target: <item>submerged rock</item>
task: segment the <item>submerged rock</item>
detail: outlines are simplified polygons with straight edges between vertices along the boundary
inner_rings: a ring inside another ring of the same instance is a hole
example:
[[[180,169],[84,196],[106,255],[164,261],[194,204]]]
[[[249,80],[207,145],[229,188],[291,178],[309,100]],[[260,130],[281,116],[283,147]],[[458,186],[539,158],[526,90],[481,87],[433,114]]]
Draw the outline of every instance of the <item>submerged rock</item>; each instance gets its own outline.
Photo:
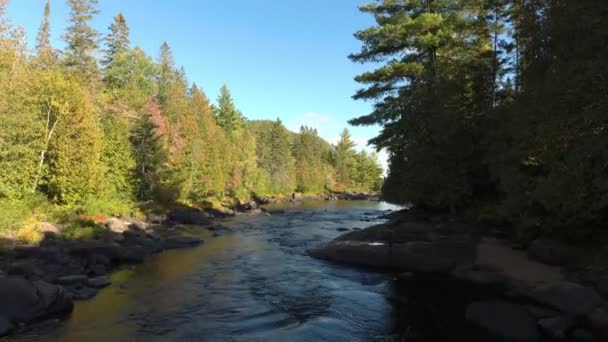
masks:
[[[466,320],[480,328],[494,339],[507,342],[535,342],[540,340],[540,335],[535,320],[523,306],[499,301],[489,301],[485,302],[477,302],[469,305],[466,310]]]
[[[210,219],[206,216],[204,212],[195,208],[183,207],[179,207],[173,209],[168,215],[168,217],[171,221],[182,224],[208,225],[212,223]]]

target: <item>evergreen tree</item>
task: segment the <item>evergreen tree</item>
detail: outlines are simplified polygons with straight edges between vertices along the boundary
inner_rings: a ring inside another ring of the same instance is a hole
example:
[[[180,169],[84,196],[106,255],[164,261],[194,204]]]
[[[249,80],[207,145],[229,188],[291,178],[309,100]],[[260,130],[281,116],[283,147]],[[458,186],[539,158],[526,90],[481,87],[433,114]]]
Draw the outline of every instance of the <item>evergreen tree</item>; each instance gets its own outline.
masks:
[[[118,13],[113,19],[114,21],[109,28],[110,31],[106,37],[105,42],[106,46],[105,53],[101,63],[107,69],[111,68],[118,57],[128,54],[130,49],[129,29],[127,25],[126,20],[122,13]]]
[[[297,184],[297,190],[301,192],[310,193],[321,193],[325,190],[326,180],[325,175],[327,171],[322,159],[322,150],[317,131],[311,128],[305,126],[301,126],[300,131],[294,142],[293,152],[296,162],[295,168]]]
[[[344,187],[348,188],[351,184],[352,176],[351,174],[354,161],[354,153],[355,155],[354,147],[355,145],[351,138],[349,130],[345,128],[341,134],[340,139],[335,148],[337,181],[340,184]]]
[[[47,54],[52,53],[53,49],[50,40],[50,0],[47,0],[44,10],[44,16],[37,36],[36,45],[36,49],[38,57],[40,57]]]
[[[167,99],[167,93],[171,84],[176,80],[176,76],[175,65],[173,55],[171,50],[167,42],[165,42],[161,45],[160,52],[160,58],[159,62],[160,68],[159,72],[158,89],[158,98],[161,104],[165,103]]]
[[[236,131],[243,127],[244,122],[242,114],[236,107],[233,99],[226,85],[221,87],[217,102],[218,104],[214,111],[218,125],[226,131],[228,135],[233,135],[235,131]]]
[[[63,36],[67,44],[65,55],[65,63],[68,69],[82,77],[85,81],[89,82],[96,81],[98,77],[98,69],[95,54],[98,47],[98,38],[99,34],[94,28],[90,26],[90,22],[99,11],[95,8],[99,0],[67,0],[70,7],[70,14],[69,25],[66,32]]]

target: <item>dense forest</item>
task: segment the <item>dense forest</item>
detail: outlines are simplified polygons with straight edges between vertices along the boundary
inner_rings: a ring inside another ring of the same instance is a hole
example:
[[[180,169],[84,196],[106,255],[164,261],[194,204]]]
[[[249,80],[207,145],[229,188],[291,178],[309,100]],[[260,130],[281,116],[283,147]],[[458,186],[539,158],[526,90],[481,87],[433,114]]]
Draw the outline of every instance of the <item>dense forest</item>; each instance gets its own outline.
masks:
[[[372,142],[380,148],[386,148],[390,155],[390,169],[384,187],[384,195],[389,200],[457,214],[473,220],[507,224],[519,228],[518,233],[529,236],[545,233],[580,232],[582,227],[597,228],[605,225],[608,219],[608,60],[608,2],[604,0],[384,0],[360,7],[362,11],[374,16],[376,24],[355,34],[363,44],[360,51],[349,56],[354,62],[373,63],[378,69],[358,75],[356,80],[365,86],[353,97],[375,102],[373,113],[351,120],[354,125],[383,124],[383,131]]]
[[[156,60],[130,43],[128,23],[122,14],[117,14],[104,36],[89,25],[97,13],[97,0],[67,0],[71,10],[67,31],[62,35],[66,48],[60,51],[51,45],[50,5],[47,1],[34,49],[28,49],[23,29],[12,24],[6,13],[8,0],[0,0],[0,171],[0,202],[4,216],[0,221],[1,229],[10,233],[39,218],[50,208],[83,213],[88,215],[107,214],[117,215],[131,213],[143,203],[176,203],[197,204],[207,200],[235,202],[257,197],[290,195],[295,191],[312,194],[340,191],[372,192],[381,189],[382,170],[374,153],[357,152],[348,130],[344,130],[340,141],[334,146],[321,139],[315,129],[303,126],[298,133],[289,132],[280,121],[249,121],[238,108],[227,87],[222,88],[216,104],[212,104],[199,86],[188,82],[184,69],[177,67],[168,44],[164,43]]]

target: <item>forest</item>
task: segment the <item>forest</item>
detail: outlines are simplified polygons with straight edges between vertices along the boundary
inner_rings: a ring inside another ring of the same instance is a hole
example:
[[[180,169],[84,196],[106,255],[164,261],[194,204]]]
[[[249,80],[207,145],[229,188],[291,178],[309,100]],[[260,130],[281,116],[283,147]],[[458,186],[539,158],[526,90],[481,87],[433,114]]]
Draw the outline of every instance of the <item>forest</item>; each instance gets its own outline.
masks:
[[[388,175],[382,190],[386,199],[399,203],[408,203],[437,212],[450,213],[474,222],[498,224],[512,227],[516,237],[529,240],[539,235],[584,236],[601,232],[608,219],[608,39],[608,2],[603,0],[382,0],[360,7],[361,11],[374,17],[376,24],[355,34],[362,44],[361,50],[349,56],[353,62],[373,64],[377,69],[359,75],[356,79],[363,86],[353,98],[375,102],[373,113],[351,120],[354,125],[382,124],[384,129],[372,142],[379,148],[387,148],[390,158]]]
[[[0,229],[2,236],[32,240],[37,222],[67,213],[86,215],[130,215],[144,207],[177,203],[196,205],[206,202],[234,204],[254,197],[289,196],[295,191],[307,194],[320,194],[337,191],[374,192],[380,189],[384,174],[375,154],[356,150],[348,129],[344,130],[335,147],[319,137],[315,129],[303,126],[294,134],[279,121],[249,121],[240,110],[227,87],[222,87],[216,103],[212,104],[198,84],[188,82],[185,70],[176,66],[170,46],[164,42],[156,59],[131,43],[126,17],[118,13],[105,34],[97,31],[89,24],[98,12],[97,0],[67,0],[70,9],[68,29],[61,36],[65,43],[63,51],[51,45],[50,5],[47,1],[34,49],[28,48],[24,30],[11,22],[6,13],[9,0],[0,0],[0,171]]]

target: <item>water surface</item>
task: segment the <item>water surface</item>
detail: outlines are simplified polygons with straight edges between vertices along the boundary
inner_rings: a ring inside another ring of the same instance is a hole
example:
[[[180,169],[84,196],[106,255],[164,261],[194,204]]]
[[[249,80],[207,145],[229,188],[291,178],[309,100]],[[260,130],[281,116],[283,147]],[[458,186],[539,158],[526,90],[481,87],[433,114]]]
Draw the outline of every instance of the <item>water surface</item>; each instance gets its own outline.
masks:
[[[339,236],[338,228],[359,229],[382,221],[377,218],[384,210],[398,208],[381,202],[355,201],[307,202],[281,207],[286,212],[267,216],[233,218],[224,222],[230,229],[213,238],[214,233],[202,228],[198,233],[206,242],[198,248],[170,251],[150,257],[142,264],[120,270],[111,275],[112,286],[103,290],[92,300],[77,303],[71,317],[59,326],[44,332],[32,332],[18,339],[76,341],[164,341],[168,340],[241,341],[339,341],[400,340],[412,328],[403,316],[407,314],[392,298],[393,275],[337,265],[314,259],[306,255],[306,250]]]

